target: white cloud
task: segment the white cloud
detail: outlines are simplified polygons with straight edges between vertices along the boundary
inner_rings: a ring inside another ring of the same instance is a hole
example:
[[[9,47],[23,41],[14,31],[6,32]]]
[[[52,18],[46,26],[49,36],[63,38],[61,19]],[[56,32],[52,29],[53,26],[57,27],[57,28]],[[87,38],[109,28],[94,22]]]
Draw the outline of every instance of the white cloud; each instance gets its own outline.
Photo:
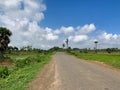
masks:
[[[53,40],[57,40],[59,38],[58,35],[55,35],[53,30],[50,28],[46,27],[44,31],[44,35],[42,36],[44,36],[46,40],[51,40],[49,41]]]
[[[36,13],[34,17],[34,20],[38,22],[42,20],[43,18],[44,20],[44,14],[42,13]]]
[[[43,41],[45,37],[42,37],[46,35],[45,30],[46,29],[41,28],[38,24],[38,22],[40,22],[43,18],[44,20],[44,16],[43,11],[46,10],[46,6],[42,3],[42,0],[39,0],[39,3],[38,0],[0,0],[0,26],[3,26],[8,28],[12,31],[13,35],[11,38],[11,45],[14,45],[19,47],[30,44],[30,45],[39,46],[38,42],[42,42],[42,39]],[[54,37],[55,39],[55,36],[54,35],[50,37],[50,35],[47,35],[53,40]]]
[[[97,36],[97,38],[98,42],[99,40],[100,48],[111,48],[115,47],[116,48],[120,48],[119,45],[120,47],[120,42],[119,44],[120,40],[120,34],[114,34],[108,33],[104,31],[102,32]]]
[[[75,36],[70,36],[69,39],[74,42],[76,43],[84,41],[88,39],[88,36],[86,35],[77,35]]]
[[[61,33],[60,30],[56,29],[58,30],[54,30],[53,33],[56,34],[60,34]]]
[[[45,28],[46,33],[52,33],[52,29],[48,27]]]
[[[69,36],[73,36],[72,40],[73,40],[74,43],[82,41],[87,39],[88,38],[87,35],[80,35],[75,33],[79,33],[79,30],[75,30],[76,28],[71,26],[65,27],[63,26],[59,29],[53,30],[53,29],[48,27],[42,28],[38,25],[38,21],[40,23],[44,18],[44,13],[42,12],[46,10],[46,6],[42,3],[42,0],[34,0],[0,0],[0,21],[1,25],[6,27],[13,31],[13,35],[11,38],[11,45],[14,45],[20,47],[25,45],[29,45],[29,44],[35,47],[47,48],[51,46],[56,45],[60,46],[61,42],[66,38]],[[91,25],[86,25],[82,27],[81,26],[81,30],[85,29],[86,31],[88,28],[88,31],[94,31],[95,28],[93,24],[89,24]]]
[[[0,0],[0,4],[3,8],[4,7],[5,10],[15,9],[14,10],[18,8],[19,6],[19,4],[20,0],[11,0],[13,1],[9,0]]]
[[[46,40],[57,40],[59,37],[56,35],[52,35],[54,34],[50,33],[45,36]]]
[[[115,41],[119,39],[120,37],[120,35],[114,34],[110,34],[106,32],[102,32],[98,37],[100,39],[108,41],[115,40]]]
[[[96,28],[94,24],[88,24],[90,25],[87,24],[82,27],[78,26],[77,29],[78,31],[79,29],[79,33],[82,34],[88,34],[94,31],[95,31]]]
[[[29,22],[29,26],[28,30],[32,33],[37,32],[37,30],[41,29],[40,28],[35,20],[34,22],[30,23]]]
[[[69,42],[70,46],[73,47],[85,48],[89,47],[93,48],[94,46],[94,41],[96,38],[101,46],[97,46],[102,48],[105,47],[120,47],[120,34],[110,34],[106,32],[103,32],[98,35],[91,37],[90,35],[91,33],[95,33],[96,27],[93,23],[89,24],[84,24],[86,25],[76,27],[70,26],[67,27],[63,26],[58,29],[53,30],[52,28],[47,27],[43,28],[39,25],[37,24],[39,23],[45,18],[44,15],[44,11],[46,10],[46,6],[43,4],[43,0],[0,0],[0,26],[3,26],[9,28],[12,32],[13,34],[11,38],[11,42],[10,45],[21,47],[25,45],[31,45],[34,47],[42,48],[45,49],[50,48],[54,46],[62,46],[63,41],[67,38],[69,38],[70,41]]]
[[[73,32],[74,30],[75,29],[71,26],[67,27],[62,26],[60,29],[64,34],[69,34]]]

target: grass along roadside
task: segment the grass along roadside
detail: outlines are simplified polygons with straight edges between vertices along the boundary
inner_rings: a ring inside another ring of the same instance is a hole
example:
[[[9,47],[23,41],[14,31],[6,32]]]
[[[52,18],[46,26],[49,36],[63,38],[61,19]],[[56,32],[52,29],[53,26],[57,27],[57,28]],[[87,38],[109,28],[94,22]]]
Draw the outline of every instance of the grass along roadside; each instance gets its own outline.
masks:
[[[11,73],[8,77],[4,79],[0,78],[0,90],[24,90],[28,88],[27,84],[34,79],[40,69],[42,69],[44,65],[50,61],[51,54],[42,54],[42,61],[41,59],[40,62],[36,62],[35,64],[35,62],[30,64],[31,65],[27,65],[23,67],[19,67],[15,66],[8,69],[11,69],[12,72]],[[35,55],[33,56],[29,56],[34,59],[33,57],[38,57],[40,60],[41,58],[40,59],[41,55],[41,54],[36,53],[32,53]],[[28,58],[27,60],[29,60]],[[14,62],[16,62],[15,60]],[[22,58],[22,55],[21,56]]]
[[[99,53],[101,54],[97,53],[99,54],[91,53],[82,53],[73,51],[69,53],[73,55],[74,55],[79,58],[82,59],[86,60],[90,60],[95,61],[104,62],[104,63],[114,67],[120,69],[120,54],[105,54]]]

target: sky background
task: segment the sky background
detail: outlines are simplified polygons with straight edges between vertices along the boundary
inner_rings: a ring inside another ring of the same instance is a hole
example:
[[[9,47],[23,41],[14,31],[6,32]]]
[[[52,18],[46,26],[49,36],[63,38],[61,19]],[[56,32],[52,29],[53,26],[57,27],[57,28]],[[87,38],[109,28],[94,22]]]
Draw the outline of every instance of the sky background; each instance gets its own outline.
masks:
[[[94,41],[98,40],[98,48],[120,48],[120,18],[120,0],[4,0],[0,0],[0,26],[2,27],[6,27],[11,30],[13,34],[11,38],[11,42],[10,45],[14,46],[21,47],[29,45],[38,48],[44,49],[48,49],[54,46],[57,46],[62,47],[62,44],[65,43],[66,38],[70,39],[69,40],[69,45],[73,48],[94,48]]]
[[[112,33],[119,33],[120,25],[120,1],[118,0],[45,0],[46,6],[47,4],[47,9],[44,14],[45,14],[45,21],[44,19],[41,25],[45,26],[49,26],[53,28],[58,28],[62,26],[62,25],[67,26],[74,26],[83,25],[87,23],[95,23],[93,24],[97,25],[98,29],[105,29]]]

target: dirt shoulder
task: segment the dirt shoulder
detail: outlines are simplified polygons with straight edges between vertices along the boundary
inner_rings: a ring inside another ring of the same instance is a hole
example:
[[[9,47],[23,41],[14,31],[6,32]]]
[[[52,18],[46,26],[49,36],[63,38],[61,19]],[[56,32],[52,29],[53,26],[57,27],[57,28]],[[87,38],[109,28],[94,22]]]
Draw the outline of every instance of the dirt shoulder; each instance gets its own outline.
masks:
[[[0,66],[13,66],[15,64],[11,61],[2,61],[1,63],[0,61]]]
[[[29,84],[29,90],[49,90],[51,88],[51,84],[54,82],[55,78],[55,62],[54,58],[46,65],[45,66],[42,70],[41,72],[40,70],[40,72],[37,76],[35,80],[34,80],[30,83]]]
[[[96,65],[98,65],[112,70],[116,72],[119,72],[120,74],[120,69],[114,67],[104,63],[104,62],[95,61],[87,60],[83,60],[90,63],[98,64]]]

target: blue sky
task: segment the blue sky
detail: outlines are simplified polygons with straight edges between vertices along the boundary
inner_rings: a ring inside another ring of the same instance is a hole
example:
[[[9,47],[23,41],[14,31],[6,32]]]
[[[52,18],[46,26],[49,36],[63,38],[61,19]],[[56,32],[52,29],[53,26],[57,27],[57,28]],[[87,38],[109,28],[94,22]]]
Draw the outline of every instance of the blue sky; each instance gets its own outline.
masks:
[[[93,49],[95,45],[94,41],[98,40],[98,48],[120,48],[120,18],[120,0],[4,0],[0,0],[0,26],[2,27],[6,27],[11,30],[13,34],[11,38],[11,42],[9,45],[20,47],[27,46],[29,45],[36,48],[48,49],[52,47],[57,46],[62,47],[62,44],[65,43],[66,38],[70,39],[69,40],[69,46],[73,48],[89,48]]]
[[[120,27],[120,1],[118,0],[46,0],[45,3],[47,7],[47,9],[44,14],[45,14],[45,18],[42,22],[41,25],[44,26],[48,26],[52,28],[58,28],[64,25],[65,26],[74,26],[83,25],[87,23],[94,23],[97,27],[97,29],[102,29],[108,31],[110,33],[119,33]]]

